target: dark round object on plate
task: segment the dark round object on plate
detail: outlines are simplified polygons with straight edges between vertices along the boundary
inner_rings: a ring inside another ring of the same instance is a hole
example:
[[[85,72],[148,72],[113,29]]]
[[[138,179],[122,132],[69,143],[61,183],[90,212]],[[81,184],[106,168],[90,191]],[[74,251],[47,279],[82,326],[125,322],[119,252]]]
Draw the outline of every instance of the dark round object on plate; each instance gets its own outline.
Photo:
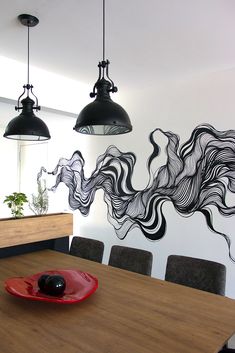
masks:
[[[46,280],[50,275],[46,274],[44,274],[40,276],[38,280],[38,285],[41,291],[44,291],[45,282]]]
[[[66,287],[66,283],[64,277],[60,275],[51,275],[46,278],[43,290],[44,293],[55,296],[58,296],[63,294]]]

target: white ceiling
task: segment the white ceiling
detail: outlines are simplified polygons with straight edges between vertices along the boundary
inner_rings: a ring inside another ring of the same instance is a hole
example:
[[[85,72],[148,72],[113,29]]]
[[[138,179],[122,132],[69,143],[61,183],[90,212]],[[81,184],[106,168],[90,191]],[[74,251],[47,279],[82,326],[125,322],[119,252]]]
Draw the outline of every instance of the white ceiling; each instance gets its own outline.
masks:
[[[111,61],[110,70],[110,76],[119,88],[134,86],[139,89],[144,85],[153,85],[168,79],[176,79],[188,76],[220,70],[229,69],[235,66],[235,0],[106,0],[106,57]],[[27,29],[18,22],[17,16],[22,13],[27,13],[37,16],[40,22],[38,26],[30,30],[31,45],[30,50],[30,64],[79,80],[91,83],[91,89],[98,75],[97,62],[102,59],[102,0],[1,0],[0,23],[0,54],[24,62],[26,61],[27,39]]]

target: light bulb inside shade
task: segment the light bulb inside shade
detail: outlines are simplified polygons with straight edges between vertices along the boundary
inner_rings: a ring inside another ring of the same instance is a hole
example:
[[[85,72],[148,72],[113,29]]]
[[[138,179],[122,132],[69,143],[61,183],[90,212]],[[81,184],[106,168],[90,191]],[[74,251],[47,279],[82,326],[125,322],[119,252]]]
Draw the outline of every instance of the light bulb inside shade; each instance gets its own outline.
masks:
[[[47,137],[32,135],[8,135],[4,134],[4,138],[5,137],[9,139],[15,140],[28,141],[44,141],[50,139]]]
[[[114,135],[128,133],[130,130],[125,127],[119,126],[101,125],[92,125],[88,126],[77,127],[76,131],[81,133],[83,134],[98,135]]]

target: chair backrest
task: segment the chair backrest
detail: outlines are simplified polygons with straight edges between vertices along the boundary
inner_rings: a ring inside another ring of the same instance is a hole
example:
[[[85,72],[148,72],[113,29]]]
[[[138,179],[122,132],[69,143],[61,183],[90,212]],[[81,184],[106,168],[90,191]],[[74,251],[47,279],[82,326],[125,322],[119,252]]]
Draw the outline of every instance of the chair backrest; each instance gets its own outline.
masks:
[[[72,239],[70,250],[71,255],[94,261],[101,263],[102,261],[104,249],[104,243],[100,241],[94,239],[75,236]]]
[[[151,275],[152,263],[153,256],[151,252],[145,250],[133,248],[122,246],[114,245],[111,249],[109,261],[109,265],[115,267],[146,275]]]
[[[226,274],[226,267],[222,264],[215,262],[207,260],[183,256],[177,255],[171,255],[168,257],[165,276],[165,280],[179,284],[213,293],[223,295],[225,294]]]

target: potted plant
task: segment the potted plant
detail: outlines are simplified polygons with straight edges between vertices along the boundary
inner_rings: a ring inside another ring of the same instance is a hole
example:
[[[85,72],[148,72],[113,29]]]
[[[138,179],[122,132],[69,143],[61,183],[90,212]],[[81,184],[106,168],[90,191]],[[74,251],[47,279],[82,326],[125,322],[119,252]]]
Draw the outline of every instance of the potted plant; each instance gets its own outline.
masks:
[[[40,184],[38,187],[38,195],[35,196],[35,204],[40,212],[36,215],[26,216],[23,215],[23,207],[26,202],[28,202],[27,196],[23,193],[19,193],[15,192],[5,197],[4,203],[6,203],[11,210],[13,217],[9,218],[0,218],[0,249],[3,248],[38,242],[46,240],[62,238],[73,234],[73,213],[60,213],[42,214],[41,211],[47,211],[48,200],[44,187]]]
[[[38,193],[36,194],[32,194],[32,200],[33,201],[29,202],[29,207],[33,212],[36,215],[42,215],[47,213],[49,204],[48,194],[45,180],[41,181],[42,180],[38,180],[37,185],[38,183]]]
[[[13,192],[13,193],[5,197],[4,203],[6,203],[11,210],[11,212],[14,218],[19,218],[23,216],[23,209],[24,203],[26,203],[28,202],[27,197],[24,193]]]

